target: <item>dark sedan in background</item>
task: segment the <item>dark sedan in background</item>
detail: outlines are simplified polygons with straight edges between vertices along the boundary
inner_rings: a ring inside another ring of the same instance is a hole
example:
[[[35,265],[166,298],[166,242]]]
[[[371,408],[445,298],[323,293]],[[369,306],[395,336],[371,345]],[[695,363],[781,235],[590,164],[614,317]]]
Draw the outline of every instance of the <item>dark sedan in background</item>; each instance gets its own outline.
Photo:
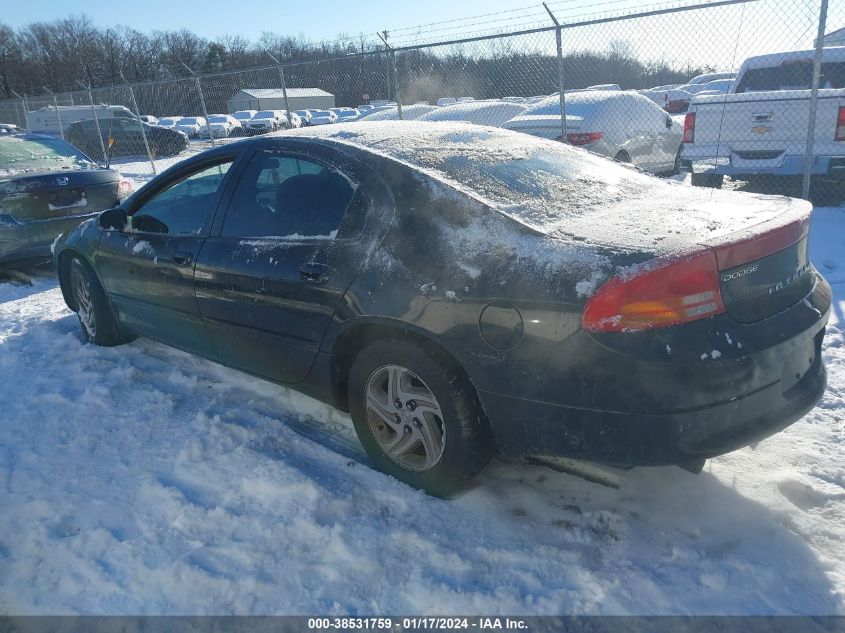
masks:
[[[76,148],[63,141],[51,137],[32,134],[9,134],[0,136],[0,262],[50,256],[50,247],[59,234],[71,229],[81,221],[103,210],[112,207],[132,191],[131,183],[112,170],[102,168]]]
[[[806,258],[810,204],[791,199],[702,190],[671,184],[572,147],[503,130],[455,123],[384,122],[343,124],[251,139],[199,154],[159,175],[124,203],[66,236],[57,246],[54,259],[66,302],[78,314],[85,337],[100,345],[116,345],[140,334],[302,391],[350,412],[358,435],[376,467],[435,494],[450,494],[483,468],[495,450],[509,459],[538,454],[582,458],[622,466],[677,464],[697,472],[707,458],[747,445],[784,428],[812,408],[826,387],[820,348],[831,304],[831,289]]]
[[[71,123],[65,131],[65,138],[91,156],[102,156],[104,148],[107,154],[107,159],[130,156],[146,156],[146,151],[142,130],[142,126],[153,156],[172,156],[178,154],[188,147],[188,138],[182,131],[150,124],[133,119],[112,117],[98,120],[84,120]]]

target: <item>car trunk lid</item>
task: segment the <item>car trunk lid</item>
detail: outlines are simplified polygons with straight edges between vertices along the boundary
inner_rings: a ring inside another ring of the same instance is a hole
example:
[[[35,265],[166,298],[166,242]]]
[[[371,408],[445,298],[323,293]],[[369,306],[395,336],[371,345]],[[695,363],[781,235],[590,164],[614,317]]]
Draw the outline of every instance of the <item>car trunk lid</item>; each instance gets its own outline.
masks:
[[[544,115],[520,115],[508,121],[505,125],[506,129],[523,132],[532,135],[554,140],[561,136],[562,132],[561,118],[559,114]],[[566,124],[567,132],[577,132],[581,130],[583,122],[583,117],[571,115],[566,115]]]
[[[774,220],[758,228],[754,235],[739,236],[716,248],[717,266],[719,270],[721,292],[726,311],[739,322],[748,323],[764,319],[800,301],[812,290],[814,283],[814,272],[808,256],[808,233],[811,208],[809,203],[796,201],[793,218],[785,218],[780,222]]]
[[[0,213],[7,214],[19,222],[41,221],[71,216],[87,214],[114,206],[118,201],[119,174],[110,170],[99,169],[95,170],[71,170],[31,175],[0,181]]]

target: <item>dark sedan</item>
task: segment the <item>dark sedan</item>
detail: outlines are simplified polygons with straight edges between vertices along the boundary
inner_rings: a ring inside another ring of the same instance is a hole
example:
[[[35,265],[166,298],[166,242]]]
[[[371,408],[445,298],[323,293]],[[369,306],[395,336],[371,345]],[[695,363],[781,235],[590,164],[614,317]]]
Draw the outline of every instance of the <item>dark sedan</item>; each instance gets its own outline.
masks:
[[[102,156],[104,149],[108,158],[146,155],[143,132],[154,156],[173,156],[188,148],[188,137],[181,131],[141,122],[134,119],[113,117],[96,120],[78,121],[69,125],[65,132],[65,138],[92,156]]]
[[[436,494],[449,494],[481,470],[496,450],[508,459],[534,455],[569,456],[623,466],[677,464],[696,472],[709,457],[752,443],[789,425],[813,407],[826,386],[820,348],[831,304],[831,288],[807,260],[808,203],[791,199],[701,190],[668,183],[578,149],[517,133],[465,124],[385,122],[343,124],[251,139],[202,153],[168,170],[94,224],[72,232],[56,248],[55,261],[66,303],[78,313],[84,335],[96,344],[115,345],[141,334],[294,388],[350,412],[361,442],[378,468]]]
[[[93,161],[68,143],[51,137],[31,134],[11,134],[0,136],[0,262],[50,256],[50,247],[59,234],[69,230],[86,218],[112,207],[131,192],[131,183],[112,170],[98,167]]]

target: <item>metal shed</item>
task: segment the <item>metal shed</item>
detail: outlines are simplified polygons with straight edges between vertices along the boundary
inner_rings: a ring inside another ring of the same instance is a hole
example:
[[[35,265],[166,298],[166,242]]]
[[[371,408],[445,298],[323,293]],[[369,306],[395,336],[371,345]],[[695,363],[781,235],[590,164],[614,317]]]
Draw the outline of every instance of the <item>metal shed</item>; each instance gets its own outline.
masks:
[[[257,88],[240,90],[227,101],[227,109],[231,113],[241,110],[285,110],[285,100],[281,89],[269,89]],[[325,109],[335,107],[335,96],[321,89],[315,88],[288,88],[287,92],[290,108],[294,111],[304,109]]]

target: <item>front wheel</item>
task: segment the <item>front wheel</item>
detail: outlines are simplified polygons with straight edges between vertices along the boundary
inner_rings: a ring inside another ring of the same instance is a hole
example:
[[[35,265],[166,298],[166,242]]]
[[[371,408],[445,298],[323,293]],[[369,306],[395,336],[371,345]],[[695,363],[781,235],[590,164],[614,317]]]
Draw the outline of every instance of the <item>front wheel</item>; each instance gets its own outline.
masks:
[[[429,350],[406,341],[389,339],[371,344],[358,355],[351,369],[349,380],[349,401],[351,414],[359,439],[377,468],[411,485],[438,496],[448,496],[458,491],[488,463],[492,455],[493,446],[488,426],[474,388],[457,368],[441,360]]]
[[[70,286],[77,314],[84,337],[87,341],[103,346],[115,346],[132,340],[131,336],[126,333],[117,321],[106,296],[98,280],[88,265],[78,257],[74,257],[70,264],[69,276]]]

